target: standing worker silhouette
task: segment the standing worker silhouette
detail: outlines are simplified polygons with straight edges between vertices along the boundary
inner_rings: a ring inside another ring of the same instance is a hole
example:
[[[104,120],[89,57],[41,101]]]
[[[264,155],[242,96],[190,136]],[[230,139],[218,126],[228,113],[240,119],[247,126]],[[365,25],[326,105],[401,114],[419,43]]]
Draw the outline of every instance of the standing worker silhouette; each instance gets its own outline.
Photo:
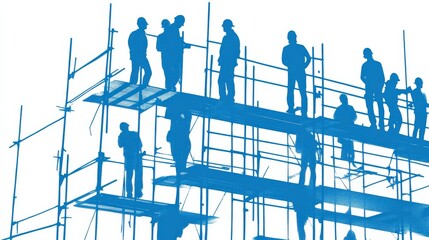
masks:
[[[187,159],[189,155],[191,148],[191,142],[189,137],[192,117],[191,113],[182,106],[169,106],[166,113],[166,117],[170,119],[170,129],[167,135],[167,140],[170,144],[172,156],[176,166],[176,174],[178,175],[185,170],[186,166]]]
[[[189,48],[192,46],[186,43],[185,43],[183,39],[180,35],[179,29],[184,25],[185,21],[185,17],[183,15],[179,15],[174,18],[174,22],[168,27],[166,42],[166,50],[165,50],[168,55],[166,60],[168,62],[170,78],[166,79],[166,89],[173,90],[171,91],[176,91],[176,86],[178,82],[182,80],[182,76],[183,58],[184,48]]]
[[[173,159],[175,163],[176,173],[176,183],[177,187],[176,192],[176,204],[180,203],[179,202],[179,190],[181,182],[181,174],[186,168],[187,160],[191,150],[190,131],[192,116],[189,110],[185,107],[181,105],[173,105],[166,108],[166,118],[170,118],[170,129],[167,135],[167,140],[170,144],[171,152]]]
[[[123,121],[120,125],[121,134],[118,137],[118,146],[123,149],[123,153],[125,161],[124,165],[126,174],[126,187],[127,197],[132,198],[133,196],[133,182],[132,184],[133,173],[135,172],[134,180],[135,184],[135,198],[141,198],[143,194],[142,193],[143,184],[142,181],[142,164],[141,153],[142,143],[138,133],[133,131],[129,131],[129,124]]]
[[[412,90],[409,86],[407,89],[397,89],[396,87],[398,82],[400,81],[398,76],[396,73],[392,73],[389,80],[384,84],[386,85],[384,90],[383,95],[385,102],[389,109],[388,132],[392,133],[399,134],[402,123],[402,116],[400,110],[398,106],[398,96],[401,94],[406,94]]]
[[[348,100],[347,95],[341,93],[340,98],[341,105],[337,107],[334,113],[334,119],[339,122],[340,125],[345,126],[349,126],[353,125],[357,118],[357,115],[355,110],[352,106],[348,104]],[[353,141],[348,138],[338,138],[338,142],[342,144],[341,155],[341,159],[345,159],[354,165],[354,159],[355,155]]]
[[[384,131],[384,112],[382,92],[385,81],[385,77],[382,65],[380,62],[374,60],[372,54],[373,54],[370,48],[365,48],[363,51],[363,55],[366,61],[362,66],[361,71],[361,79],[365,85],[365,96],[364,96],[367,108],[369,120],[372,128],[377,129],[376,119],[375,117],[373,105],[375,100],[377,102],[379,114],[379,129]]]
[[[417,136],[420,140],[424,140],[424,137],[427,119],[427,109],[426,111],[427,104],[427,100],[426,96],[422,91],[423,84],[423,80],[419,77],[415,79],[415,83],[416,87],[411,93],[414,109],[415,119],[414,123],[413,138],[417,138]]]
[[[144,75],[143,79],[141,83],[144,88],[148,86],[152,73],[150,65],[146,55],[147,55],[147,51],[148,43],[145,31],[148,24],[144,17],[139,17],[137,21],[138,29],[132,32],[129,36],[128,40],[128,44],[130,52],[130,57],[132,64],[132,68],[130,78],[130,84],[136,84],[138,80],[138,76],[141,75],[141,69],[145,70],[144,71]]]
[[[296,152],[301,153],[301,167],[299,179],[299,184],[304,186],[305,182],[306,172],[307,166],[309,166],[311,173],[309,186],[314,187],[316,183],[316,158],[317,148],[318,142],[314,138],[313,134],[304,129],[300,129],[296,136],[296,140],[295,145]]]
[[[290,43],[283,48],[282,57],[282,63],[288,67],[288,86],[287,95],[288,113],[295,113],[294,96],[295,82],[298,82],[298,86],[301,98],[301,112],[303,117],[307,117],[308,102],[306,92],[306,74],[305,70],[311,62],[310,56],[306,48],[302,45],[297,43],[297,34],[293,31],[289,31],[287,37],[289,42]]]
[[[234,102],[235,93],[234,78],[234,70],[237,65],[237,60],[240,54],[240,42],[239,38],[233,29],[234,25],[230,19],[225,19],[222,25],[223,29],[226,34],[223,38],[220,49],[220,54],[218,59],[218,63],[220,67],[220,71],[218,80],[220,100],[230,102]]]
[[[162,67],[164,72],[165,80],[165,88],[167,88],[167,85],[172,81],[171,78],[171,71],[172,73],[171,67],[172,67],[170,62],[169,62],[167,50],[168,50],[168,28],[170,27],[170,23],[167,19],[163,19],[161,23],[161,25],[164,30],[162,33],[157,36],[156,48],[161,54],[161,59]]]

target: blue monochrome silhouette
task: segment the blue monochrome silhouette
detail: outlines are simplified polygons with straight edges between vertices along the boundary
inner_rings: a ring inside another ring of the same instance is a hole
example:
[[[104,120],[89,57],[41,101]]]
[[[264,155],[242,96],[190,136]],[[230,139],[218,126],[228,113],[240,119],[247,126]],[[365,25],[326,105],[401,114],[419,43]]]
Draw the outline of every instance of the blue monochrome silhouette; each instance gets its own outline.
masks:
[[[234,70],[237,65],[237,60],[240,54],[240,41],[238,36],[232,28],[234,25],[230,19],[225,19],[222,25],[223,29],[226,34],[223,38],[222,41],[219,54],[218,63],[220,67],[220,71],[218,80],[220,100],[228,102],[234,102],[235,93],[234,74]]]
[[[365,48],[363,51],[363,55],[366,60],[363,64],[361,70],[361,79],[365,85],[365,96],[364,96],[368,113],[368,117],[370,122],[370,127],[377,130],[377,124],[375,115],[374,110],[374,101],[377,103],[379,115],[379,121],[378,125],[380,130],[384,131],[384,114],[383,97],[382,93],[385,82],[385,77],[382,65],[379,61],[374,60],[372,50],[369,48]]]
[[[138,29],[132,32],[129,36],[128,40],[128,44],[130,52],[130,57],[132,64],[132,68],[130,78],[130,84],[136,84],[139,79],[139,75],[142,82],[138,82],[144,87],[148,86],[150,80],[152,75],[152,71],[149,62],[147,58],[147,52],[148,42],[145,30],[146,30],[148,24],[145,18],[141,17],[137,20]],[[144,75],[142,78],[142,69],[144,71]]]
[[[311,58],[306,48],[302,45],[297,43],[297,36],[295,31],[288,31],[287,37],[289,44],[284,47],[282,53],[282,63],[288,67],[288,79],[287,102],[288,108],[287,112],[294,114],[296,110],[294,102],[295,99],[294,94],[295,84],[297,81],[301,99],[301,114],[303,117],[307,117],[308,101],[306,91],[306,74],[305,70],[311,62]]]

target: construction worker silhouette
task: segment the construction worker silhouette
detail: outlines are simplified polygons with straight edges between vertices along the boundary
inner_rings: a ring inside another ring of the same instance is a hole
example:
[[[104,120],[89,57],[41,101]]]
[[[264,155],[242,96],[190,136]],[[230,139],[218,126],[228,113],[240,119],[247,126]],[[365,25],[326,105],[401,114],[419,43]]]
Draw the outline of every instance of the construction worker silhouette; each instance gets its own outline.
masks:
[[[344,239],[345,240],[357,240],[356,237],[355,233],[350,229]]]
[[[338,121],[340,125],[345,126],[349,126],[353,125],[357,118],[357,115],[355,110],[352,106],[348,104],[348,100],[347,95],[341,94],[339,98],[341,103],[341,105],[337,107],[334,113],[334,120]],[[342,145],[341,154],[341,159],[347,160],[354,165],[354,159],[355,155],[353,141],[348,138],[338,138],[338,142]]]
[[[129,124],[125,122],[120,123],[120,128],[121,132],[118,137],[118,146],[123,149],[124,160],[124,164],[126,175],[126,187],[127,197],[133,197],[133,182],[132,184],[133,173],[135,172],[134,180],[135,184],[135,198],[141,198],[143,194],[142,193],[143,184],[142,181],[142,155],[145,154],[141,152],[142,147],[142,143],[138,133],[133,131],[129,131]]]
[[[138,29],[132,32],[129,36],[128,40],[128,44],[130,52],[130,57],[132,64],[132,68],[130,78],[130,84],[136,84],[138,80],[139,74],[141,78],[141,70],[144,69],[144,76],[141,83],[143,87],[147,87],[149,83],[152,73],[150,65],[146,55],[147,55],[147,50],[148,44],[147,37],[145,31],[148,24],[144,17],[139,17],[137,21]]]
[[[311,133],[304,129],[300,129],[296,135],[296,139],[295,146],[296,152],[301,153],[301,167],[299,179],[299,185],[305,185],[305,179],[307,166],[309,166],[311,173],[309,186],[314,187],[316,182],[316,156],[318,147],[318,143],[314,137]]]
[[[159,52],[161,52],[161,59],[162,67],[164,72],[165,80],[165,87],[166,89],[168,85],[172,80],[172,76],[171,75],[172,71],[171,67],[172,67],[168,59],[169,56],[167,52],[168,48],[168,35],[167,37],[168,31],[169,26],[170,28],[170,23],[167,19],[163,19],[161,23],[161,25],[164,30],[162,33],[157,36],[157,38],[156,47]]]
[[[373,59],[373,54],[370,48],[365,48],[363,51],[363,55],[366,61],[362,66],[361,71],[361,79],[365,85],[365,96],[364,96],[368,113],[369,120],[372,128],[377,130],[377,125],[373,105],[375,100],[378,106],[379,118],[379,129],[384,131],[384,115],[383,98],[382,93],[385,82],[385,78],[383,68],[381,63]]]
[[[184,48],[189,48],[192,46],[184,42],[183,37],[181,37],[179,30],[184,25],[185,21],[185,17],[183,15],[179,15],[174,18],[174,22],[169,26],[167,31],[166,38],[165,53],[167,54],[166,59],[166,63],[169,73],[166,75],[170,76],[166,79],[166,89],[176,91],[176,86],[178,82],[182,80],[182,76],[183,58]]]
[[[234,25],[230,19],[225,19],[222,25],[223,29],[226,34],[222,40],[218,62],[220,69],[218,81],[219,91],[220,100],[230,102],[234,102],[235,93],[234,76],[234,70],[237,65],[237,60],[240,54],[240,42],[239,38],[233,29]]]
[[[418,77],[415,79],[415,83],[416,87],[411,93],[414,109],[415,119],[414,124],[413,137],[422,140],[424,140],[424,137],[427,119],[427,100],[426,96],[422,91],[423,84],[423,80]]]
[[[182,237],[183,231],[189,224],[185,217],[180,214],[179,205],[177,204],[167,206],[161,214],[161,215],[157,220],[157,240],[175,240],[180,237]]]
[[[302,188],[302,190],[295,198],[292,202],[293,204],[293,208],[296,213],[297,224],[297,228],[299,239],[300,240],[305,240],[306,238],[305,226],[307,222],[309,217],[313,217],[314,213],[315,201],[314,197],[313,192],[306,189]]]
[[[176,174],[178,175],[186,169],[186,164],[191,148],[191,142],[189,137],[192,117],[191,113],[186,108],[186,107],[175,105],[167,107],[166,114],[166,118],[170,118],[170,129],[167,135],[167,141],[170,143],[171,151],[176,168]]]
[[[306,48],[302,45],[297,43],[297,34],[293,31],[289,31],[287,37],[289,42],[290,43],[283,48],[282,57],[282,62],[288,69],[288,81],[287,100],[288,108],[287,112],[294,114],[296,110],[294,104],[294,95],[295,83],[298,82],[298,86],[301,98],[301,112],[303,117],[307,117],[308,103],[306,92],[306,74],[305,70],[311,62],[311,58]]]
[[[176,175],[176,204],[180,203],[179,202],[180,196],[181,173],[186,169],[187,160],[191,150],[190,131],[192,116],[189,110],[184,106],[180,104],[176,104],[167,107],[165,117],[170,119],[170,129],[167,135],[167,140],[170,144],[171,153],[175,163]]]
[[[398,106],[398,96],[401,94],[406,94],[412,90],[409,86],[407,89],[397,89],[397,83],[400,81],[398,76],[396,73],[392,73],[389,80],[385,82],[385,87],[383,95],[385,102],[388,107],[389,111],[388,127],[388,132],[399,134],[402,123],[402,116],[400,110]]]

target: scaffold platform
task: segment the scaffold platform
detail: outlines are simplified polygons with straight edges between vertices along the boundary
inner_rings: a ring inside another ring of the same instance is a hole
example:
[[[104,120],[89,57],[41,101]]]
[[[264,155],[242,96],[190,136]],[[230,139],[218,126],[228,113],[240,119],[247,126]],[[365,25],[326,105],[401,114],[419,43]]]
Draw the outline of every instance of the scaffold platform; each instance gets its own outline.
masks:
[[[334,120],[325,117],[311,118],[304,118],[297,115],[235,103],[226,103],[216,99],[186,93],[172,92],[164,89],[148,86],[147,88],[143,88],[139,85],[130,84],[126,82],[115,80],[110,83],[110,89],[106,98],[103,97],[103,92],[96,93],[88,97],[83,101],[101,104],[104,98],[108,105],[128,109],[144,111],[156,105],[165,107],[172,106],[178,103],[189,108],[193,115],[203,117],[275,131],[287,133],[295,134],[303,127],[314,132],[335,137],[345,137],[356,141],[378,146],[393,149],[395,154],[400,157],[408,158],[429,163],[429,142],[398,134],[392,134],[388,132],[375,130],[365,126],[354,125],[350,126],[343,126]]]
[[[313,191],[310,187],[288,182],[240,174],[219,170],[212,169],[202,165],[195,165],[187,168],[181,177],[181,184],[191,186],[199,187],[246,196],[248,200],[259,197],[292,202],[299,201],[314,194],[316,205],[320,203],[339,205],[362,210],[371,211],[371,216],[367,216],[353,215],[353,210],[351,213],[335,212],[324,209],[324,210],[316,207],[315,214],[316,219],[324,219],[330,221],[335,221],[340,223],[349,224],[391,232],[396,232],[400,229],[411,229],[415,232],[429,237],[429,205],[390,198],[358,192],[324,186],[318,186]],[[176,176],[165,176],[154,180],[154,184],[166,186],[176,186]]]
[[[104,193],[100,193],[86,199],[75,204],[76,207],[91,209],[97,209],[103,211],[133,215],[135,214],[138,217],[147,217],[156,218],[160,217],[171,204],[164,203],[147,200],[128,198]],[[208,216],[190,212],[181,211],[180,214],[188,223],[193,224],[198,224],[213,223],[218,217],[212,216]]]

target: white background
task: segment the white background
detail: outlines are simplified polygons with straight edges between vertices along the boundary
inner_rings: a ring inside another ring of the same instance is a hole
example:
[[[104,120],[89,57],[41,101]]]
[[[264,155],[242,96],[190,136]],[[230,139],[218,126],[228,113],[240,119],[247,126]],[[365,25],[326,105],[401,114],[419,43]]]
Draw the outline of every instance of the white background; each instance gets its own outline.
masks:
[[[1,28],[0,73],[0,238],[9,236],[12,196],[16,159],[16,147],[9,148],[18,137],[19,107],[23,106],[22,138],[30,134],[62,116],[57,106],[63,106],[67,72],[67,64],[70,38],[73,38],[73,57],[77,57],[78,67],[102,52],[106,48],[107,39],[109,2],[113,4],[112,27],[119,31],[115,36],[113,69],[127,68],[114,79],[128,81],[130,66],[127,43],[128,34],[136,28],[136,19],[143,15],[149,23],[147,33],[158,34],[162,31],[160,23],[163,18],[173,19],[177,14],[182,14],[187,18],[184,28],[186,41],[205,46],[207,23],[207,2],[197,0],[175,1],[160,0],[154,1],[69,1],[65,2],[41,0],[37,1],[15,1],[7,0],[0,3]],[[325,53],[325,77],[364,87],[359,79],[363,48],[369,47],[373,50],[374,58],[382,62],[387,79],[391,72],[397,72],[401,80],[397,87],[405,88],[403,33],[405,29],[408,76],[408,85],[412,86],[415,77],[421,77],[424,82],[423,91],[428,93],[428,78],[427,57],[429,53],[427,27],[429,20],[425,1],[333,1],[242,1],[212,0],[210,38],[220,42],[223,35],[221,24],[225,18],[231,18],[242,43],[242,54],[247,45],[249,58],[281,67],[281,49],[287,44],[286,33],[292,29],[297,32],[298,42],[310,49],[314,46],[317,52],[323,42]],[[57,205],[57,177],[55,156],[61,147],[61,136],[62,122],[53,126],[22,143],[20,152],[15,221]],[[99,114],[92,127],[90,136],[89,127],[97,105],[79,101],[71,108],[75,111],[69,114],[66,143],[66,149],[71,159],[70,168],[74,169],[97,156],[99,144]],[[192,48],[185,53],[185,65],[193,65],[185,70],[185,90],[201,94],[204,80],[204,50]],[[116,146],[117,127],[120,121],[129,121],[132,129],[136,128],[137,115],[120,109],[111,109],[109,133],[104,138],[103,151],[114,160],[122,161],[121,151]],[[70,96],[74,96],[104,77],[104,59],[82,71],[71,82]],[[91,210],[76,209],[71,207],[68,225],[68,239],[83,239],[92,214]],[[120,215],[105,214],[100,224],[100,239],[120,239]],[[149,42],[148,56],[153,72],[151,85],[163,87],[163,77],[158,54],[153,37]],[[69,188],[72,198],[92,189],[95,185],[95,174],[77,177]],[[55,211],[20,226],[20,230],[29,229],[55,223]],[[150,150],[153,144],[151,121],[154,115],[149,113],[142,118],[149,124],[142,126],[144,146]],[[122,171],[113,169],[105,171],[105,182],[118,179],[112,191],[120,194]],[[55,234],[52,228],[21,239],[54,239]],[[271,96],[272,108],[282,110],[286,108],[285,96]],[[220,234],[218,239],[229,238],[229,227],[221,225],[210,231]],[[395,239],[395,235],[373,232],[369,239]],[[193,226],[186,229],[183,239],[196,239],[197,235]],[[257,75],[268,79],[273,78],[262,71]],[[147,231],[148,222],[147,218],[140,223]],[[365,119],[358,119],[359,124],[368,124]],[[344,236],[346,229],[341,229],[339,239]],[[167,194],[167,202],[173,202],[172,196]],[[87,239],[92,239],[93,234],[91,229]],[[173,174],[172,169],[167,169],[166,174]],[[360,231],[357,239],[364,239]],[[228,204],[223,210],[228,213]],[[127,235],[132,231],[127,227]],[[412,239],[424,239],[418,236]]]

